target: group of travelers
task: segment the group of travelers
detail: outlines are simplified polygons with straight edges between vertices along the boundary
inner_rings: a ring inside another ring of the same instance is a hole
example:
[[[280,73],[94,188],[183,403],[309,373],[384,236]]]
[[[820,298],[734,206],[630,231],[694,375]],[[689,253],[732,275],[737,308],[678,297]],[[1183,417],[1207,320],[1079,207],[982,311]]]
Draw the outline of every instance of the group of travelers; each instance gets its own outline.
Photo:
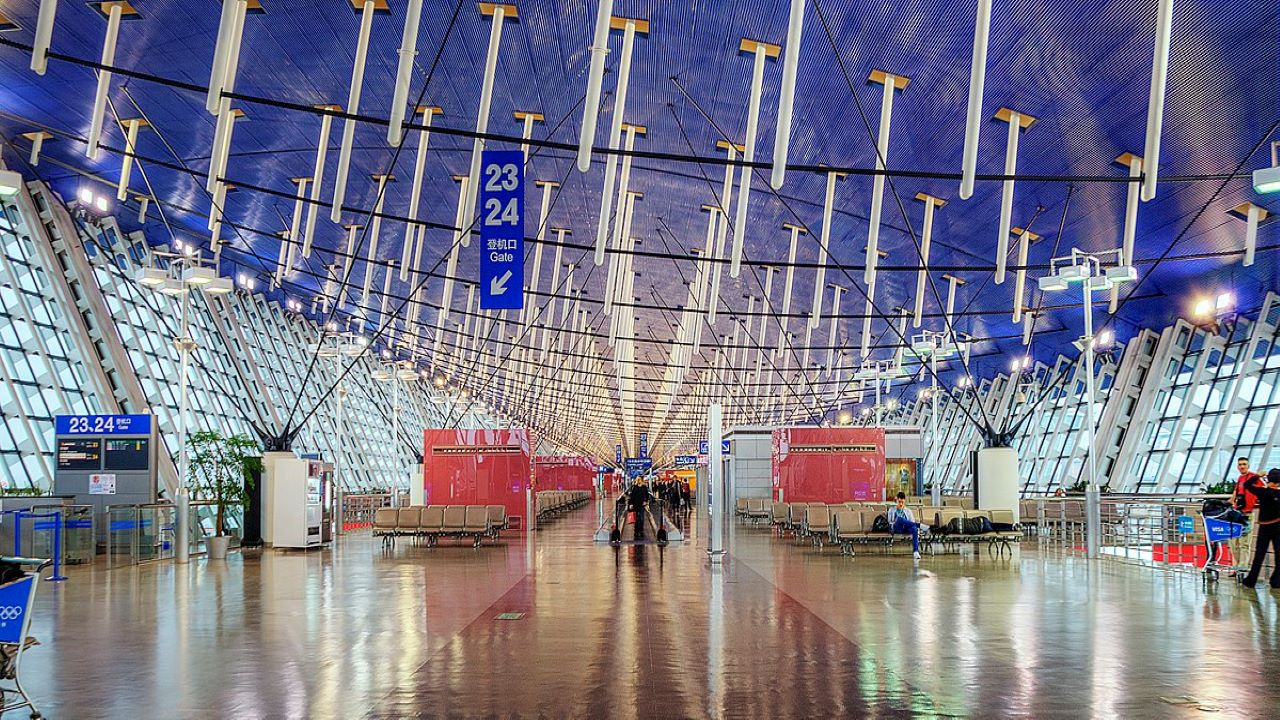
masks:
[[[655,495],[664,502],[672,512],[687,513],[692,510],[692,497],[691,486],[687,481],[676,479],[659,479],[654,482],[652,490]]]
[[[1249,529],[1232,543],[1231,548],[1237,565],[1247,556],[1252,543],[1253,557],[1249,572],[1241,582],[1247,588],[1255,587],[1268,551],[1274,550],[1273,567],[1269,583],[1273,589],[1280,589],[1280,468],[1271,468],[1265,476],[1251,471],[1248,458],[1240,457],[1237,461],[1238,478],[1230,502],[1235,509],[1249,518]]]

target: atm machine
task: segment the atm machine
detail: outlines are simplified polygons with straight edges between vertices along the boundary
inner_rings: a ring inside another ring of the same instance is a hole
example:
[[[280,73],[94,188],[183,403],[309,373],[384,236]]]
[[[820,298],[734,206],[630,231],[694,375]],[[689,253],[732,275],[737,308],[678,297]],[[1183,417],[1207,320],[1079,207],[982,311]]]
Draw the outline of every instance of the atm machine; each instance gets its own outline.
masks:
[[[326,478],[332,478],[332,466],[319,460],[285,457],[274,460],[270,481],[267,488],[269,497],[267,508],[271,515],[270,544],[277,548],[307,548],[319,546],[326,541],[327,525],[325,516]]]

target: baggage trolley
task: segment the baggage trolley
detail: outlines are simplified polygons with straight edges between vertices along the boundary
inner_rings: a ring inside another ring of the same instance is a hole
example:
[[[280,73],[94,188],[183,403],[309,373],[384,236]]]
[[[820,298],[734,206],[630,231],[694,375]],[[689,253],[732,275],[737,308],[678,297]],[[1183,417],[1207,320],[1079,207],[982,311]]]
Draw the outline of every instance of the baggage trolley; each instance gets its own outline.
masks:
[[[40,572],[53,562],[49,560],[9,557],[0,557],[0,560],[33,567],[33,570],[24,572],[23,576],[0,586],[0,716],[21,708],[29,708],[31,718],[43,717],[28,694],[21,685],[20,674],[21,659],[26,650],[37,643],[29,634],[32,607],[40,577]]]
[[[1226,518],[1239,517],[1239,512],[1229,508],[1215,513],[1210,508],[1203,508],[1201,515],[1204,527],[1207,556],[1203,571],[1206,582],[1217,582],[1222,571],[1239,577],[1238,569],[1232,565],[1220,562],[1223,549],[1227,541],[1242,536],[1245,530],[1245,524],[1230,521]]]

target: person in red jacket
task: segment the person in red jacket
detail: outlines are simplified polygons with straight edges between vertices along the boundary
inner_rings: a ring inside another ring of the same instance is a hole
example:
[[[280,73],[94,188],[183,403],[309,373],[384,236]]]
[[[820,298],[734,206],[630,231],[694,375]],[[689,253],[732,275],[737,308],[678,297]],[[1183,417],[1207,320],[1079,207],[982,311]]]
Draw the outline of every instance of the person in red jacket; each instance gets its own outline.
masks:
[[[1257,507],[1258,503],[1257,496],[1246,486],[1254,479],[1263,479],[1263,475],[1251,471],[1248,457],[1239,457],[1237,461],[1238,479],[1230,499],[1232,507],[1249,516],[1249,525],[1240,536],[1229,541],[1234,566],[1243,567],[1253,553],[1256,539],[1258,514]]]
[[[1250,571],[1242,583],[1247,588],[1254,588],[1269,548],[1274,550],[1275,556],[1269,585],[1274,589],[1280,589],[1280,469],[1272,468],[1265,479],[1255,475],[1245,485],[1258,499],[1258,531],[1257,544]]]

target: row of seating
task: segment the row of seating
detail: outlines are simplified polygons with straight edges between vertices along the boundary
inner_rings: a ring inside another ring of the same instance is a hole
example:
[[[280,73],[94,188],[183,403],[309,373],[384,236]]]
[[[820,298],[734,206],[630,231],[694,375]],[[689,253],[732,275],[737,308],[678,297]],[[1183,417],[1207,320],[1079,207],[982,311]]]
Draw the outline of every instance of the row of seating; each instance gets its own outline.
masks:
[[[771,524],[778,529],[779,537],[789,533],[796,539],[807,539],[820,548],[826,542],[840,545],[843,553],[852,554],[853,545],[873,543],[889,546],[896,542],[909,541],[909,536],[872,531],[876,517],[887,513],[890,503],[847,503],[830,505],[822,503],[772,503],[769,512]],[[959,507],[916,506],[909,508],[921,527],[921,540],[932,545],[978,542],[997,543],[1007,550],[1010,543],[1021,539],[1021,528],[1015,524],[1012,510],[971,510]],[[986,518],[997,530],[976,534],[943,533],[953,519]]]
[[[509,527],[505,507],[501,505],[430,505],[395,508],[379,508],[375,513],[373,525],[373,536],[383,538],[384,545],[394,544],[396,537],[426,538],[428,546],[435,546],[442,537],[472,538],[473,547],[478,547],[486,537],[497,538],[500,531]]]
[[[536,492],[536,515],[540,519],[557,515],[579,507],[591,500],[592,491],[580,490],[549,490]]]

